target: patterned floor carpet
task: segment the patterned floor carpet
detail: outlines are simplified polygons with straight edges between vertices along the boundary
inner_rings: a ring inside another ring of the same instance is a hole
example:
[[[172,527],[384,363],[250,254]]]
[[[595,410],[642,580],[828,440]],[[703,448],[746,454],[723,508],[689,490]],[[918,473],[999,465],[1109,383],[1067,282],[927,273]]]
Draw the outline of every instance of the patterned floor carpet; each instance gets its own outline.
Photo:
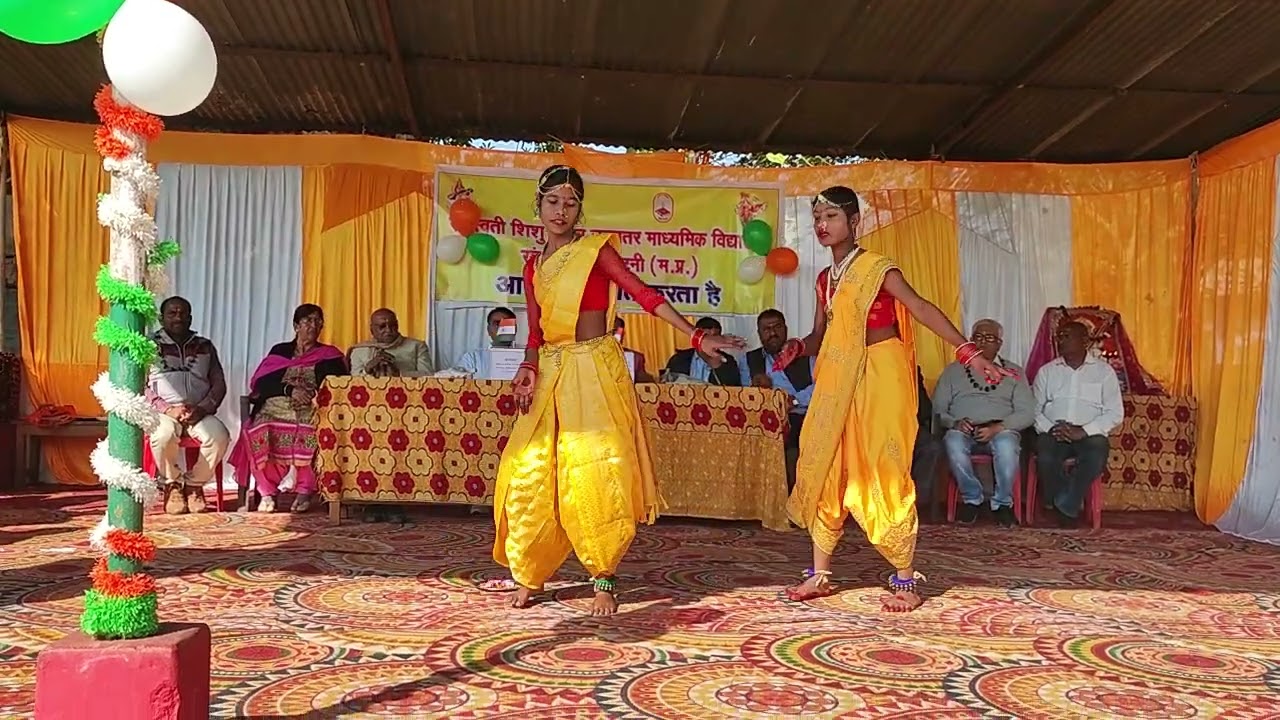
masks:
[[[1173,531],[1126,527],[1118,514],[1100,533],[927,526],[921,541],[920,565],[930,576],[928,603],[910,616],[883,615],[877,603],[883,565],[870,549],[852,542],[835,569],[845,593],[804,605],[779,600],[779,588],[807,564],[805,539],[737,524],[669,520],[642,532],[627,559],[622,613],[612,619],[591,619],[579,569],[569,567],[548,601],[518,614],[505,608],[503,598],[473,590],[473,581],[498,575],[488,558],[489,519],[435,508],[410,525],[327,525],[325,518],[223,514],[148,519],[151,535],[162,548],[156,566],[165,620],[208,622],[213,630],[213,718],[523,718],[543,720],[602,718],[1163,718],[1280,718],[1280,550],[1197,529]],[[0,498],[0,717],[30,716],[37,651],[75,627],[90,558],[84,536],[102,512],[90,493]]]

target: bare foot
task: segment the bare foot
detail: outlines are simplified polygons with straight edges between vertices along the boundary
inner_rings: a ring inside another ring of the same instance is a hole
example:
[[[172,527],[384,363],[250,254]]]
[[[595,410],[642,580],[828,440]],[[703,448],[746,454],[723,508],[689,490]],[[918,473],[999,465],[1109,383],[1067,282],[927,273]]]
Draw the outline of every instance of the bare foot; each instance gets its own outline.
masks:
[[[530,606],[533,593],[531,589],[519,585],[513,594],[510,603],[512,608],[523,609]]]
[[[897,612],[901,613],[910,612],[922,606],[923,600],[919,593],[914,591],[900,590],[891,594],[887,594],[881,597],[882,606],[882,610],[886,612]]]
[[[792,601],[801,602],[813,599],[830,596],[834,592],[833,587],[830,583],[827,574],[814,574],[798,585],[787,588],[785,592],[787,598]]]
[[[612,593],[597,591],[594,597],[591,614],[594,616],[604,616],[616,614],[618,605],[616,599]]]

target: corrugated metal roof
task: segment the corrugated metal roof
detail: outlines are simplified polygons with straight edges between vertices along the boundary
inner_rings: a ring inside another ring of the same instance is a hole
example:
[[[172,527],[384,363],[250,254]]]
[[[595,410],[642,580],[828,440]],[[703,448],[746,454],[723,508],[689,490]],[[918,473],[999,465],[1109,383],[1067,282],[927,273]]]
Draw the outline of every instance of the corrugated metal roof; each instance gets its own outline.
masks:
[[[604,142],[637,146],[820,152],[873,156],[1091,161],[1182,156],[1280,117],[1280,59],[1271,48],[1280,31],[1280,2],[1259,0],[813,0],[278,0],[178,0],[204,23],[220,47],[220,80],[207,103],[169,126],[254,132],[330,131]],[[91,122],[91,96],[105,77],[94,41],[39,48],[0,37],[0,109]]]

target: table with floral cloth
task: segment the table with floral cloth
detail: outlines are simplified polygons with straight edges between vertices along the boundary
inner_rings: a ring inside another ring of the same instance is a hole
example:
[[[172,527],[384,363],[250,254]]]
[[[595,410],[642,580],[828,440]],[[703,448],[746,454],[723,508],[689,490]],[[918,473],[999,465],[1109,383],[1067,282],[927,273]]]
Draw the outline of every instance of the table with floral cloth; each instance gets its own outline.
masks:
[[[1188,511],[1193,507],[1192,485],[1195,469],[1197,404],[1195,398],[1124,394],[1125,421],[1110,436],[1111,445],[1107,470],[1103,478],[1104,506],[1106,510],[1143,510]]]
[[[341,503],[428,503],[491,504],[500,458],[519,411],[507,383],[447,378],[423,379],[330,377],[318,395],[318,473],[322,496],[331,503],[331,517],[339,518]],[[680,384],[644,384],[636,386],[642,415],[649,428],[658,483],[667,506],[663,515],[758,521],[771,529],[787,529],[784,447],[788,400],[782,391]]]

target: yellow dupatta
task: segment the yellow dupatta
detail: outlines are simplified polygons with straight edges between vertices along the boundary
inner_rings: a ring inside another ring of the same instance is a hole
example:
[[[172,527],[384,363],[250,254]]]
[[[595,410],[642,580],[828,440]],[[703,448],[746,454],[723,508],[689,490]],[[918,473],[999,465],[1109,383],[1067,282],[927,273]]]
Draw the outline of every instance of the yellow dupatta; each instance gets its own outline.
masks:
[[[593,577],[612,576],[634,537],[636,522],[653,523],[661,504],[652,465],[650,445],[621,347],[611,334],[579,342],[576,334],[583,291],[601,250],[607,244],[618,244],[615,235],[592,234],[570,243],[546,257],[535,272],[533,289],[541,309],[541,328],[544,339],[538,358],[539,371],[530,410],[516,421],[500,463],[495,491],[495,561],[510,568],[514,579],[525,587],[540,588],[572,550]],[[617,289],[611,285],[608,319],[614,318]]]
[[[544,259],[536,269],[534,279],[534,289],[541,311],[541,327],[545,343],[552,345],[561,345],[575,342],[579,311],[585,286],[602,248],[611,244],[616,250],[619,246],[618,236],[611,234],[589,234],[560,248]],[[612,325],[615,315],[617,289],[611,282],[607,323]]]
[[[831,299],[831,314],[816,362],[814,389],[801,436],[796,485],[787,505],[788,514],[792,521],[804,528],[812,528],[819,509],[819,497],[834,465],[843,466],[843,460],[837,456],[844,441],[844,430],[856,394],[865,378],[867,361],[866,328],[868,314],[888,272],[898,268],[891,260],[880,254],[863,250],[850,266]],[[899,335],[914,369],[915,360],[913,319],[901,302],[895,302]],[[913,407],[917,400],[913,384],[911,400]]]

